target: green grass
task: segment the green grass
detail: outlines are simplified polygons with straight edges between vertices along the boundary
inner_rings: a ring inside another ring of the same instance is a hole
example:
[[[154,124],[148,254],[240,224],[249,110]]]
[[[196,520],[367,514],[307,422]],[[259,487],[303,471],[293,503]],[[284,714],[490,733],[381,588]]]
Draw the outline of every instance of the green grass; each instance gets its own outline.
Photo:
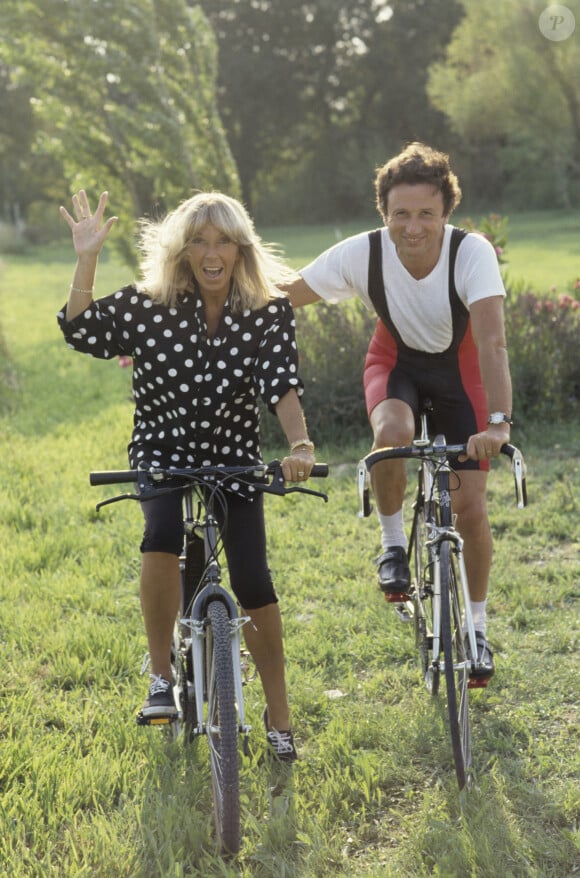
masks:
[[[267,498],[270,560],[283,611],[291,704],[301,760],[293,772],[276,772],[263,763],[262,694],[256,681],[246,688],[252,754],[242,769],[244,847],[236,863],[225,863],[214,851],[205,741],[188,754],[157,730],[137,728],[134,718],[147,686],[139,671],[145,647],[137,591],[141,519],[136,504],[117,504],[96,515],[93,505],[109,491],[88,486],[89,469],[123,467],[131,420],[128,373],[113,363],[96,362],[67,350],[53,316],[67,293],[71,261],[55,251],[40,263],[31,256],[6,259],[0,285],[0,318],[15,380],[11,408],[0,419],[2,462],[0,485],[0,875],[12,878],[175,878],[186,876],[234,878],[415,878],[422,875],[449,878],[573,878],[578,865],[578,665],[577,660],[579,431],[545,424],[532,435],[514,434],[528,461],[530,506],[516,511],[508,466],[498,461],[490,478],[490,509],[496,549],[489,624],[498,670],[490,688],[473,694],[473,743],[478,785],[470,796],[458,796],[440,704],[430,699],[418,679],[411,634],[377,593],[372,560],[379,550],[376,522],[356,518],[355,463],[366,447],[322,447],[319,458],[330,461],[329,504],[308,497]],[[128,273],[106,260],[98,272],[103,290],[124,280]]]

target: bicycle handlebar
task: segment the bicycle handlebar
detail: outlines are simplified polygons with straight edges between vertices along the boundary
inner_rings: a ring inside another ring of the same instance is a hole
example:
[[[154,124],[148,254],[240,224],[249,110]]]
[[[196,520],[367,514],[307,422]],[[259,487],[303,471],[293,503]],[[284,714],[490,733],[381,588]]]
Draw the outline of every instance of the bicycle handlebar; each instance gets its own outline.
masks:
[[[390,459],[429,459],[441,461],[448,457],[457,457],[466,452],[467,444],[448,445],[443,441],[438,441],[443,437],[437,437],[432,444],[422,445],[418,443],[411,446],[407,446],[378,449],[369,453],[360,462],[358,475],[362,509],[368,508],[369,500],[362,497],[362,492],[364,488],[363,481],[368,481],[368,474],[374,465],[380,461]],[[522,509],[527,505],[526,468],[522,452],[513,445],[506,443],[501,447],[500,452],[511,459],[511,468],[514,478],[517,508]]]
[[[287,486],[282,473],[282,465],[280,460],[275,460],[268,463],[249,466],[210,466],[183,468],[160,468],[152,467],[148,469],[103,471],[90,472],[89,479],[92,486],[129,483],[140,485],[141,494],[126,494],[106,501],[98,506],[124,499],[144,499],[148,489],[155,490],[154,486],[176,480],[180,483],[170,490],[179,490],[188,484],[207,484],[212,487],[221,487],[229,480],[236,478],[263,492],[281,495],[296,492],[320,496],[327,502],[328,498],[324,493],[312,490],[300,485]],[[310,477],[327,477],[329,470],[328,464],[320,463],[313,465]]]

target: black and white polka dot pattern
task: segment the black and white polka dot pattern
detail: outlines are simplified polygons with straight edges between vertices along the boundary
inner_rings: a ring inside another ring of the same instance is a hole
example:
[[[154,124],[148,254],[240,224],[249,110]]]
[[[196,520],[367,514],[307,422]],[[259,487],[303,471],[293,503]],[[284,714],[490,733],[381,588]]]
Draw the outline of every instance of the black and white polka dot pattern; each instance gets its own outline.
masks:
[[[286,297],[275,299],[259,310],[233,314],[227,302],[214,338],[208,338],[202,299],[194,294],[184,295],[175,309],[157,304],[130,285],[109,296],[94,301],[87,310],[70,322],[66,321],[64,308],[56,318],[70,348],[107,360],[122,354],[133,357],[134,426],[129,451],[131,467],[146,462],[163,466],[251,464],[260,460],[258,395],[273,410],[281,398],[293,387],[302,395],[302,385],[298,376],[293,311]]]

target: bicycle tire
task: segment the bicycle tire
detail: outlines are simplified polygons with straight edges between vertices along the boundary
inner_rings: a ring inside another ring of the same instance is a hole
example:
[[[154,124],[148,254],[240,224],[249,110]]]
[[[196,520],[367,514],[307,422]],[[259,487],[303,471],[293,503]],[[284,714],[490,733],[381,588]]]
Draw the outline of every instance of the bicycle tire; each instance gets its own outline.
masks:
[[[206,686],[208,707],[207,726],[216,835],[223,850],[230,854],[236,854],[240,847],[239,751],[238,746],[238,726],[229,615],[225,605],[219,600],[212,600],[208,606],[207,613],[209,622],[206,634]]]
[[[414,578],[412,596],[415,643],[419,656],[421,676],[430,695],[438,695],[440,677],[438,663],[434,661],[433,651],[432,584],[433,568],[431,552],[427,545],[428,522],[433,515],[433,503],[425,501],[424,490],[425,479],[421,469],[419,476],[419,484],[411,533],[409,542],[412,556],[412,569]]]
[[[469,786],[471,781],[471,740],[468,697],[469,668],[465,653],[462,630],[460,599],[449,541],[444,540],[440,547],[441,604],[441,634],[447,697],[447,709],[455,770],[459,789]]]

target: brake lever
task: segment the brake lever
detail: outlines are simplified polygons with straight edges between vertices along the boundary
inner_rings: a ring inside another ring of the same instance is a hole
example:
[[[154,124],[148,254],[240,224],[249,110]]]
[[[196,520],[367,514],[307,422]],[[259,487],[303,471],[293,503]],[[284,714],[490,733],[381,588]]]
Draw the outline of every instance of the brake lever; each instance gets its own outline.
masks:
[[[322,498],[326,502],[328,502],[328,495],[323,492],[318,491],[304,487],[298,486],[294,486],[285,488],[283,493],[286,494],[297,492],[306,494]]]
[[[96,506],[96,511],[99,511],[102,507],[118,502],[125,500],[139,500],[142,498],[138,495],[132,494],[123,494],[115,497],[104,500],[99,502]]]
[[[281,466],[277,466],[272,475],[272,479],[266,490],[270,493],[282,496],[287,494],[296,492],[308,494],[314,496],[321,497],[326,502],[328,502],[328,497],[325,493],[301,486],[297,486],[287,487],[282,471]]]

